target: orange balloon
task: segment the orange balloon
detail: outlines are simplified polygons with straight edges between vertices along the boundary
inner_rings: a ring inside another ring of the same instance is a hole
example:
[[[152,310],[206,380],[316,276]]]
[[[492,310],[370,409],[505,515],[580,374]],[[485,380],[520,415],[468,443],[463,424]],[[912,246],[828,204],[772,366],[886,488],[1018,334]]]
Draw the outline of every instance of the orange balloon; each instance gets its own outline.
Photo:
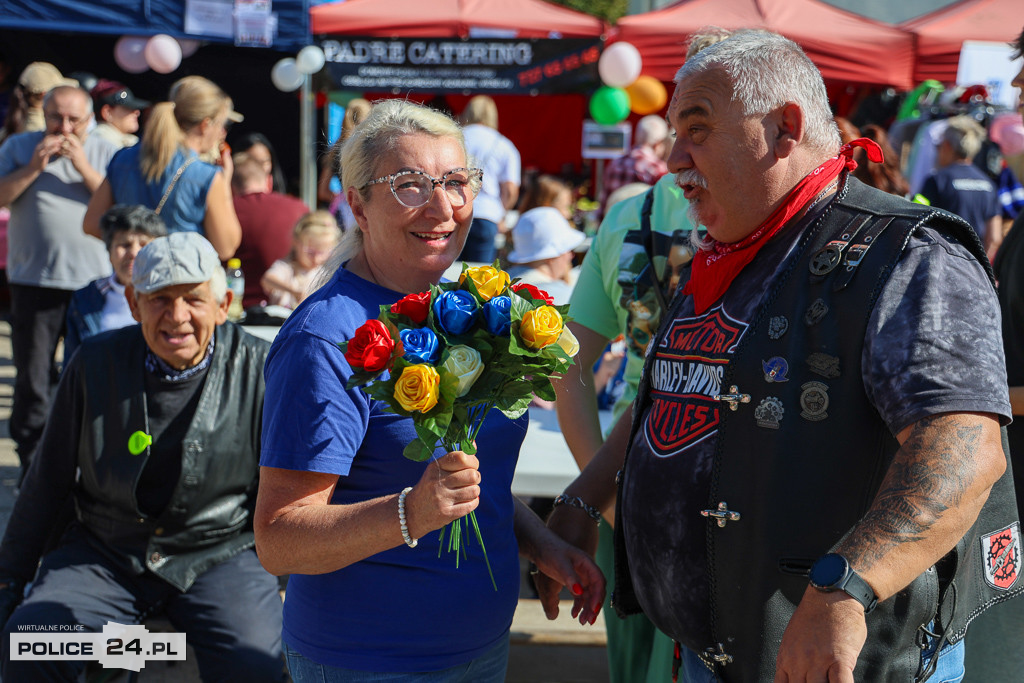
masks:
[[[637,115],[653,114],[661,110],[667,102],[667,92],[663,84],[654,77],[647,75],[641,75],[631,84],[624,88],[630,97],[631,109]]]

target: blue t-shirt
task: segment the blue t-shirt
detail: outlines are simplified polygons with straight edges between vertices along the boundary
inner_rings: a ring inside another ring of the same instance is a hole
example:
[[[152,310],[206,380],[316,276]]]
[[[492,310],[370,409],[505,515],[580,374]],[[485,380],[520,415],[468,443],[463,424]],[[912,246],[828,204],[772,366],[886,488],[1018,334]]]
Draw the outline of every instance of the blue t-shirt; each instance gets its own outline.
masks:
[[[931,206],[951,212],[961,217],[973,226],[982,242],[985,240],[987,223],[991,218],[1001,215],[1001,207],[996,186],[985,173],[972,164],[954,163],[938,169],[926,179],[920,193],[929,200]]]
[[[697,652],[712,644],[706,550],[707,521],[699,512],[707,506],[718,436],[718,411],[724,408],[712,398],[720,392],[724,369],[781,273],[787,269],[801,229],[791,225],[772,241],[741,271],[721,299],[701,315],[695,314],[692,297],[682,298],[672,313],[676,326],[698,332],[662,338],[654,353],[651,393],[631,448],[622,498],[623,526],[633,585],[645,613],[658,628]],[[883,289],[872,312],[862,347],[862,379],[867,396],[894,435],[925,417],[950,412],[979,412],[997,415],[1008,423],[1010,412],[996,294],[981,264],[960,244],[928,227],[917,228]],[[797,444],[793,448],[821,448],[820,444]]]
[[[118,151],[111,160],[107,172],[115,204],[143,205],[155,211],[176,173],[195,152],[190,150],[179,149],[159,178],[154,182],[147,182],[141,170],[140,160],[142,147],[141,143]],[[170,233],[182,231],[205,233],[203,223],[206,213],[207,194],[215,176],[219,171],[218,167],[197,159],[187,166],[175,184],[160,213]]]
[[[498,590],[494,590],[477,540],[468,541],[468,555],[456,569],[455,556],[439,549],[439,530],[423,537],[416,548],[399,546],[329,574],[290,576],[284,610],[283,640],[303,655],[324,664],[366,671],[431,671],[465,663],[493,647],[508,632],[519,595],[518,548],[513,531],[514,501],[510,486],[529,417],[510,421],[497,411],[491,411],[477,439],[481,477],[481,501],[476,513]],[[344,389],[352,371],[336,343],[349,339],[357,327],[378,316],[380,304],[390,304],[403,297],[340,268],[327,285],[312,294],[291,314],[275,340],[267,359],[261,466],[337,474],[339,478],[330,503],[346,504],[394,494],[418,482],[428,464],[404,459],[402,449],[416,437],[412,421],[389,412],[360,389]]]

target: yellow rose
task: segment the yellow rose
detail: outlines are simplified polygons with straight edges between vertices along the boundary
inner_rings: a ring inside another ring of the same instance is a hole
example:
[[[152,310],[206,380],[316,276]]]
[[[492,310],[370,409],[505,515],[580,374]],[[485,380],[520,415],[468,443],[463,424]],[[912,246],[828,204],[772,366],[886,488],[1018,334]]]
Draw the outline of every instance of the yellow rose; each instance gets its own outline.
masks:
[[[568,327],[563,327],[562,331],[556,342],[559,347],[571,358],[576,356],[579,351],[580,346],[578,341]]]
[[[486,301],[502,293],[510,283],[510,276],[504,271],[490,266],[468,267],[460,277],[459,284],[462,284],[467,276],[473,281],[481,297]]]
[[[431,410],[438,402],[440,379],[439,375],[433,367],[425,364],[418,364],[405,367],[395,384],[394,393],[395,398],[403,409],[409,412],[417,411],[425,413]]]
[[[462,345],[456,345],[449,348],[449,355],[442,365],[445,370],[458,377],[457,396],[461,397],[466,394],[484,370],[484,365],[478,351],[468,346]]]
[[[539,350],[557,341],[562,333],[563,325],[561,316],[554,307],[545,305],[524,314],[521,323],[519,333],[525,345],[529,348]]]

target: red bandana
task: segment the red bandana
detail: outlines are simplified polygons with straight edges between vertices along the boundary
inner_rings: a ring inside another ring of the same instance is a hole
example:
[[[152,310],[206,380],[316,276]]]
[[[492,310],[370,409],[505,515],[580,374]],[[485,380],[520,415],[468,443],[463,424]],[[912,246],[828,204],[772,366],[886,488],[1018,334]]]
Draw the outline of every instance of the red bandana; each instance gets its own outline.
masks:
[[[880,163],[883,159],[881,148],[871,139],[859,138],[843,146],[837,156],[828,160],[800,181],[776,210],[751,234],[736,243],[714,242],[710,250],[702,250],[694,257],[690,279],[682,292],[693,295],[696,315],[703,314],[726,292],[734,278],[753,260],[762,247],[836,179],[843,170],[854,170],[858,165],[853,159],[854,147],[864,148],[870,161]]]

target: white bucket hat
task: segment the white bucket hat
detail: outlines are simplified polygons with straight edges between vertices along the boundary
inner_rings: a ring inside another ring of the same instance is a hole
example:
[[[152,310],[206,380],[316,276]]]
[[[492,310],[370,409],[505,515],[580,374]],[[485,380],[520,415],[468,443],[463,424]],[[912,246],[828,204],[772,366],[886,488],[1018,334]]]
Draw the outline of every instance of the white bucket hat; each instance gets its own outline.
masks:
[[[525,212],[521,215],[512,232],[514,243],[513,249],[508,255],[508,261],[516,264],[533,262],[556,257],[567,252],[577,250],[587,239],[584,233],[572,227],[560,211],[552,207],[538,207]]]

